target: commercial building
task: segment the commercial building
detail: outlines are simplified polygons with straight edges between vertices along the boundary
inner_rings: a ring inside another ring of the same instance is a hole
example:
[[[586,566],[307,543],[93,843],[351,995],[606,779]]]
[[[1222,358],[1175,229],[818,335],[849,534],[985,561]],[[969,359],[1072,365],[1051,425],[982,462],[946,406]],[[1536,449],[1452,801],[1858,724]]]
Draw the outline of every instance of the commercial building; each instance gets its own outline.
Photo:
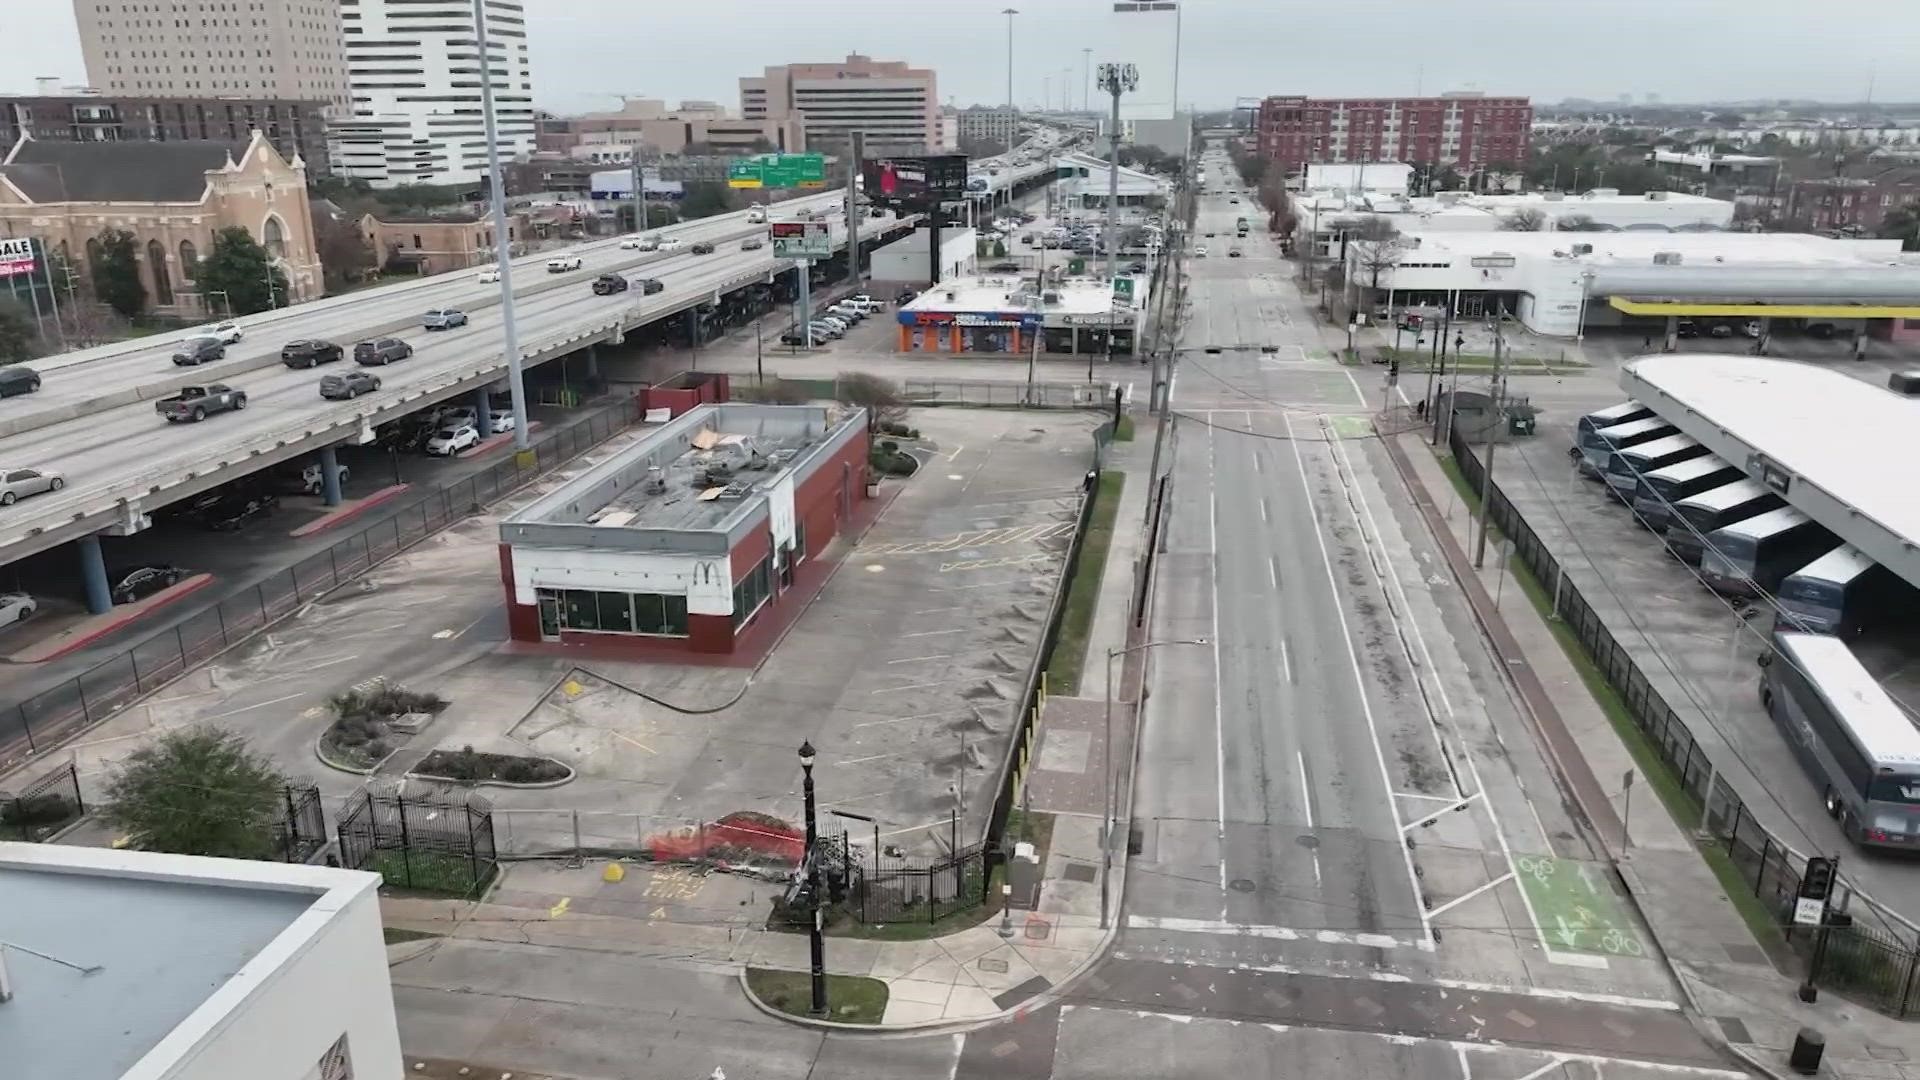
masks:
[[[1821,231],[1854,230],[1870,233],[1877,231],[1885,215],[1893,209],[1920,207],[1920,170],[1911,165],[1879,170],[1870,175],[1854,177],[1822,177],[1794,181],[1786,197],[1785,220],[1792,227]]]
[[[1050,195],[1056,206],[1064,210],[1083,209],[1105,209],[1109,196],[1109,166],[1105,160],[1086,154],[1076,152],[1058,156],[1055,160],[1057,179]],[[1141,171],[1121,166],[1118,175],[1117,197],[1120,207],[1149,207],[1166,198],[1171,189],[1170,181]]]
[[[1725,230],[1732,224],[1735,206],[1732,202],[1676,192],[1657,191],[1628,197],[1613,189],[1596,189],[1580,194],[1534,192],[1510,195],[1484,195],[1446,191],[1435,196],[1411,198],[1388,191],[1360,192],[1337,188],[1305,190],[1294,196],[1295,248],[1325,258],[1337,252],[1341,239],[1371,220],[1383,221],[1401,233],[1491,232],[1512,231],[1518,224],[1537,225],[1540,232],[1692,232]],[[1367,166],[1367,183],[1374,183],[1373,173],[1404,175],[1405,165]]]
[[[921,285],[952,280],[973,274],[977,269],[977,233],[971,228],[944,228],[941,232],[941,253],[938,276],[934,277],[934,264],[930,253],[931,229],[919,227],[909,235],[873,250],[868,275],[873,282],[891,285]]]
[[[643,156],[683,154],[689,146],[704,146],[721,155],[742,156],[753,153],[797,151],[803,147],[805,136],[798,117],[757,118],[745,119],[731,115],[724,107],[712,102],[685,101],[676,109],[668,109],[662,100],[635,98],[624,101],[621,110],[583,114],[567,120],[571,140],[566,149],[576,157],[599,147],[643,148]]]
[[[283,158],[301,157],[311,176],[326,175],[328,168],[324,106],[318,101],[227,96],[213,97],[104,96],[85,89],[56,94],[45,88],[33,96],[0,96],[0,146],[11,147],[23,134],[43,142],[173,142],[197,140],[246,141],[253,130],[260,130]]]
[[[484,182],[488,161],[476,26],[470,4],[421,4],[416,0],[357,0],[341,13],[351,95],[351,114],[332,125],[329,144],[334,172],[381,188],[411,183],[472,184]],[[535,123],[522,0],[489,0],[485,7],[499,148],[505,159],[532,152],[535,147]],[[305,8],[315,0],[293,0],[284,7]]]
[[[367,213],[356,224],[381,265],[392,271],[432,275],[494,262],[497,254],[492,218],[467,213],[426,216],[391,214],[383,218]],[[509,215],[509,242],[516,245],[526,236],[527,222],[524,214]]]
[[[1882,334],[1892,333],[1920,292],[1920,260],[1901,255],[1899,240],[1848,240],[1793,233],[1697,232],[1462,232],[1416,231],[1400,235],[1394,265],[1380,267],[1378,296],[1361,298],[1375,303],[1449,305],[1461,317],[1480,318],[1503,307],[1532,332],[1572,337],[1591,327],[1636,325],[1670,340],[1678,318],[1697,317],[1766,323],[1783,319],[1826,322]],[[1344,244],[1347,279],[1371,288],[1374,276],[1365,241]]]
[[[1126,145],[1151,147],[1169,155],[1184,156],[1189,152],[1192,114],[1188,112],[1181,112],[1171,117],[1122,117],[1120,124],[1121,142]],[[1101,114],[1096,121],[1096,146],[1105,147],[1109,138],[1110,117]]]
[[[199,257],[211,249],[215,233],[227,227],[241,226],[263,245],[289,282],[294,302],[319,296],[324,288],[315,242],[303,160],[283,158],[257,130],[243,143],[212,141],[162,142],[44,142],[22,137],[0,162],[0,235],[34,237],[82,282],[99,251],[99,234],[109,228],[132,232],[150,311],[189,319],[219,313],[221,300],[202,293],[196,279]]]
[[[281,0],[247,3],[143,4],[72,0],[89,84],[110,95],[199,99],[221,97],[315,101],[342,108],[349,104],[349,76],[343,31],[348,22],[341,0]]]
[[[868,494],[868,414],[861,409],[733,404],[699,404],[650,432],[628,449],[594,466],[507,518],[500,526],[501,573],[507,592],[510,634],[515,640],[625,648],[642,655],[661,651],[730,654],[762,625],[776,621],[784,605],[798,603],[796,581],[851,521]]]
[[[1017,109],[1001,106],[975,106],[949,114],[955,119],[957,139],[984,142],[999,150],[1017,143],[1021,116]]]
[[[119,1080],[125,1076],[174,1080],[344,1080],[404,1075],[374,873],[329,868],[46,844],[0,843],[0,962],[10,996],[0,995],[0,1035],[5,1075],[23,1080]]]
[[[850,54],[844,62],[766,67],[761,76],[740,78],[741,115],[745,120],[782,121],[796,118],[803,127],[806,150],[826,153],[849,144],[853,132],[864,132],[868,153],[919,153],[937,150],[944,142],[935,73],[897,61],[877,61],[864,55]]]
[[[1770,156],[1715,152],[1709,145],[1685,151],[1665,149],[1656,149],[1651,156],[1653,163],[1671,173],[1695,177],[1734,178],[1750,178],[1757,175],[1763,180],[1769,177],[1780,159]]]
[[[1487,97],[1478,93],[1460,92],[1434,97],[1320,99],[1296,95],[1268,97],[1261,102],[1255,120],[1257,152],[1291,174],[1310,163],[1379,161],[1448,165],[1464,171],[1497,163],[1517,163],[1526,161],[1533,110],[1526,97]]]
[[[1005,358],[1024,358],[1036,349],[1050,353],[1130,356],[1145,324],[1150,287],[1147,275],[1124,275],[1113,283],[1096,278],[1054,276],[1040,293],[1033,292],[1033,281],[1009,274],[950,280],[929,289],[897,310],[900,352],[997,354]]]

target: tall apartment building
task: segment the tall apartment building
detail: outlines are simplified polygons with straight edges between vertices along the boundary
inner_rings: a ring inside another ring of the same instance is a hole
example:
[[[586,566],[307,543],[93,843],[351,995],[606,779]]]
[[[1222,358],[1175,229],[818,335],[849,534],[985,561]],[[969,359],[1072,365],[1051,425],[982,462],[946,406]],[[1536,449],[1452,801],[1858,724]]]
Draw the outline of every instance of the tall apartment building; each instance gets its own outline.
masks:
[[[798,116],[805,134],[807,150],[830,152],[849,143],[852,131],[864,132],[869,152],[916,152],[939,148],[944,142],[934,72],[897,61],[876,61],[864,55],[850,54],[844,62],[766,67],[762,76],[740,78],[741,116],[747,121],[774,121]]]
[[[1476,93],[1453,93],[1435,97],[1401,98],[1320,99],[1299,96],[1272,96],[1261,102],[1255,123],[1258,152],[1291,173],[1307,164],[1376,161],[1447,165],[1463,170],[1501,162],[1521,163],[1527,156],[1533,111],[1527,97],[1486,97]]]
[[[142,97],[193,98],[233,97],[288,100],[315,100],[342,107],[348,103],[348,67],[342,44],[342,7],[351,7],[355,0],[173,0],[163,3],[130,3],[119,0],[72,0],[89,82],[104,94]]]
[[[352,114],[334,125],[329,139],[333,171],[383,188],[407,183],[472,184],[485,180],[487,166],[479,53],[472,5],[465,0],[339,0]],[[500,152],[507,159],[535,148],[535,125],[524,13],[521,0],[487,0],[485,11]]]

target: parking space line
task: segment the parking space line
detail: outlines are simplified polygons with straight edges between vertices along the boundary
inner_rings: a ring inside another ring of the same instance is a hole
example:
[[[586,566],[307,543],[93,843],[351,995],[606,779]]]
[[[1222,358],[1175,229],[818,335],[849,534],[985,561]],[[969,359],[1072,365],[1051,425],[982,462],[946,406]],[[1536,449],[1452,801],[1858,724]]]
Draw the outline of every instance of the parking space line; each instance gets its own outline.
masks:
[[[953,654],[935,654],[926,656],[896,659],[886,661],[887,664],[912,663],[951,658]]]
[[[895,717],[882,720],[865,721],[851,725],[853,729],[932,719],[946,716],[959,715],[971,715],[971,709],[952,709],[923,714],[917,714],[901,717]]]

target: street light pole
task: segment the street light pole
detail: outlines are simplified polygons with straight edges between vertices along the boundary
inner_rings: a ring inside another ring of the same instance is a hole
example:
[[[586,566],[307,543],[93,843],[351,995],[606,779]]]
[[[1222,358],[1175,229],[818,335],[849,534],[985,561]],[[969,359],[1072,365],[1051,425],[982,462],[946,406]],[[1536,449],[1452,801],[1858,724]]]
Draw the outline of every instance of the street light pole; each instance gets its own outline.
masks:
[[[487,148],[490,197],[499,279],[504,346],[507,364],[516,459],[530,455],[530,446],[522,360],[517,335],[512,286],[511,243],[505,205],[493,87],[493,68],[488,39],[484,0],[472,0],[477,48],[480,60],[484,131]]]
[[[1100,929],[1106,929],[1109,923],[1110,881],[1117,798],[1117,782],[1113,767],[1113,727],[1112,723],[1114,668],[1115,659],[1129,654],[1169,645],[1205,645],[1210,643],[1206,637],[1187,639],[1166,639],[1149,641],[1125,648],[1107,650],[1105,678],[1103,773],[1103,795],[1104,805],[1102,845]],[[1139,727],[1136,714],[1135,731]]]
[[[815,759],[815,751],[809,740],[803,740],[798,752],[803,770],[803,788],[805,832],[804,869],[808,882],[812,920],[809,935],[811,990],[810,1015],[821,1019],[828,1015],[828,1006],[824,962],[823,911],[820,899],[820,882],[816,849],[818,839],[814,780],[812,770]]]
[[[1013,153],[1018,135],[1018,110],[1014,100],[1013,82],[1014,78],[1014,64],[1013,60],[1014,42],[1014,17],[1020,12],[1010,6],[1001,12],[1007,17],[1007,79],[1006,106],[1013,115],[1013,122],[1009,128],[1007,139],[1006,152],[1010,158]]]
[[[1082,67],[1083,85],[1082,112],[1091,112],[1090,102],[1091,88],[1091,56],[1092,48],[1083,46],[1083,63]]]

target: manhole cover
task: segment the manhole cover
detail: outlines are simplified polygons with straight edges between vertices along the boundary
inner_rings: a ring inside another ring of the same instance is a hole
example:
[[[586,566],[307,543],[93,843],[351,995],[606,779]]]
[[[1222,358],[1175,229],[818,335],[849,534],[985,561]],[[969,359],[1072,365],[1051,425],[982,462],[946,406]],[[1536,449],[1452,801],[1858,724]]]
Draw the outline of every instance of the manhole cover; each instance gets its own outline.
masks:
[[[1255,883],[1250,879],[1241,878],[1232,880],[1229,884],[1231,890],[1243,893],[1252,893],[1255,889]]]
[[[1007,973],[1009,969],[1008,960],[982,956],[977,962],[978,968],[983,971],[998,973]]]
[[[1320,845],[1320,841],[1318,837],[1313,835],[1302,835],[1297,838],[1297,843],[1304,848],[1311,850],[1317,849]]]
[[[1083,883],[1092,883],[1096,878],[1096,869],[1093,865],[1078,863],[1069,863],[1064,870],[1063,875],[1066,880]]]

